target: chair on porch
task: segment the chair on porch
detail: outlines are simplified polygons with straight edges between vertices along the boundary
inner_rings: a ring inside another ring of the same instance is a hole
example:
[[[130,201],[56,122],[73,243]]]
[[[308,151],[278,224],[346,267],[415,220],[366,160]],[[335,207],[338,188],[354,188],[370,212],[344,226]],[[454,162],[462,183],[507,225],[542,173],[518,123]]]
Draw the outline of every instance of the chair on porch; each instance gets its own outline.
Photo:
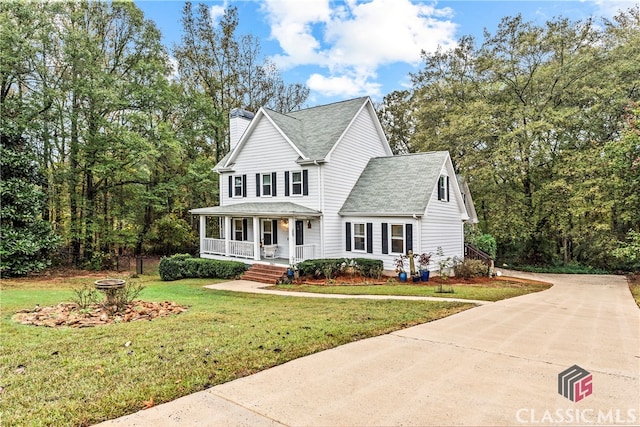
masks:
[[[265,258],[275,258],[278,246],[279,245],[263,245],[264,253]]]

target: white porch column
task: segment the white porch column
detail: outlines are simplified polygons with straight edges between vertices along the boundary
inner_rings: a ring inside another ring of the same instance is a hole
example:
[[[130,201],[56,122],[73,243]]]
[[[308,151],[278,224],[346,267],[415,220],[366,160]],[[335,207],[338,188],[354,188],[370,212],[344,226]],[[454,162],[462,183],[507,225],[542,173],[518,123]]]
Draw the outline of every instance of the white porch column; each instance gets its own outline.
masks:
[[[254,216],[253,219],[253,230],[254,252],[254,260],[259,261],[260,259],[260,222],[258,217]],[[274,232],[276,232],[275,229]]]
[[[231,219],[231,217],[227,216],[225,216],[224,230],[225,244],[225,255],[229,257],[230,247],[230,238],[232,234]]]
[[[288,220],[288,231],[289,253],[289,264],[295,264],[295,252],[296,248],[295,239],[295,217],[289,217]]]
[[[199,229],[200,243],[200,247],[199,251],[201,256],[203,254],[204,242],[205,237],[206,239],[206,216],[202,215],[200,216],[199,217]]]

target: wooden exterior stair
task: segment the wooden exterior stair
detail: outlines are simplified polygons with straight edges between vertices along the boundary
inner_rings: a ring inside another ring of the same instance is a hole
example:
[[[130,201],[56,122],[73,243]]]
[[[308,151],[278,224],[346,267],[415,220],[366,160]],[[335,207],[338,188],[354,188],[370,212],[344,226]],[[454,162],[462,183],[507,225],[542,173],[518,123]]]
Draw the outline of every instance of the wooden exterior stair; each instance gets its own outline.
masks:
[[[281,266],[263,264],[255,263],[242,275],[241,279],[259,282],[269,284],[277,284],[279,280],[286,276],[288,268]]]

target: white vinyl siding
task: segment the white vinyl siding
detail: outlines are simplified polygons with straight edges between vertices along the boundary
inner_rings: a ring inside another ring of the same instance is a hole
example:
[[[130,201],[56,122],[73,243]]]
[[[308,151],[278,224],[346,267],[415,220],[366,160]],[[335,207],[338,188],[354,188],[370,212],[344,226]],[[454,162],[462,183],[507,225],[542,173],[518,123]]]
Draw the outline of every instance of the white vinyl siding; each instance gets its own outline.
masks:
[[[453,257],[458,257],[463,258],[464,254],[464,243],[463,222],[461,218],[461,209],[464,213],[464,206],[460,206],[463,198],[455,196],[454,191],[453,180],[449,180],[450,203],[443,203],[439,198],[439,193],[438,188],[434,188],[422,226],[420,239],[423,248],[422,252],[432,252],[432,266],[439,260],[436,253],[438,247],[441,246],[444,253],[444,258]],[[441,172],[441,176],[454,176],[452,168],[449,170],[450,164],[445,164]]]
[[[275,172],[277,180],[271,182],[271,193],[270,202],[282,202],[289,201],[313,209],[320,210],[319,198],[318,166],[312,165],[303,167],[308,170],[308,196],[297,196],[293,199],[289,196],[285,196],[285,172],[293,171],[302,173],[300,166],[297,162],[299,155],[269,121],[266,117],[262,117],[241,147],[233,165],[233,172],[223,174],[222,179],[226,179],[230,175],[247,175],[247,193],[245,198],[228,198],[226,188],[222,194],[220,205],[224,206],[237,203],[258,201],[264,197],[262,175]],[[257,183],[255,178],[256,174],[261,174],[259,193],[256,188]],[[275,188],[277,196],[273,196]]]
[[[322,172],[324,179],[324,213],[323,218],[325,234],[325,250],[324,257],[342,256],[344,248],[344,223],[342,219],[337,213],[341,208],[370,158],[389,155],[385,148],[387,144],[380,137],[376,130],[372,115],[369,108],[364,108],[354,120],[349,129],[330,156],[329,162],[322,166]]]

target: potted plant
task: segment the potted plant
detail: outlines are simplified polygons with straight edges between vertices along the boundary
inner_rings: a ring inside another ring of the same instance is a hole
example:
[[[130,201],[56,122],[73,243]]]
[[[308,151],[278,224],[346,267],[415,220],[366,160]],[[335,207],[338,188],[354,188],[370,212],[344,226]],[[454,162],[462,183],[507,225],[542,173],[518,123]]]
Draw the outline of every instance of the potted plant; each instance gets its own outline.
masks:
[[[405,255],[400,255],[399,257],[394,260],[395,270],[397,274],[398,272],[398,277],[400,282],[406,282],[407,278],[407,274],[405,270],[405,265],[406,259],[407,259]]]
[[[295,274],[296,268],[295,264],[290,264],[287,270],[287,277],[290,281],[293,280]]]
[[[428,268],[432,254],[433,253],[423,253],[418,256],[418,262],[420,267],[421,279],[423,281],[428,281],[429,279],[430,272]]]

